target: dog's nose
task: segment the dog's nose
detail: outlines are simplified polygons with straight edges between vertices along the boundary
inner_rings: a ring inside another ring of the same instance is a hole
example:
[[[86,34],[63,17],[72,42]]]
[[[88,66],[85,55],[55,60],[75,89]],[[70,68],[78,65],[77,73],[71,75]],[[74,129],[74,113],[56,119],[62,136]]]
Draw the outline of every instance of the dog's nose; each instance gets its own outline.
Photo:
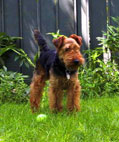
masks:
[[[80,62],[79,61],[78,59],[75,59],[74,62],[76,65]]]

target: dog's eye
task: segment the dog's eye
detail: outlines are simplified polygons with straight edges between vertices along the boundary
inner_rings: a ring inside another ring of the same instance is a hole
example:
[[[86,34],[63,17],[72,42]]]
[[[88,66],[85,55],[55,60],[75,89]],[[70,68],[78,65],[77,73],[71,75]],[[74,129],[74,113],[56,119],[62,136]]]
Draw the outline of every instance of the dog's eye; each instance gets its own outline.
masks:
[[[69,51],[70,48],[65,48],[65,52]]]

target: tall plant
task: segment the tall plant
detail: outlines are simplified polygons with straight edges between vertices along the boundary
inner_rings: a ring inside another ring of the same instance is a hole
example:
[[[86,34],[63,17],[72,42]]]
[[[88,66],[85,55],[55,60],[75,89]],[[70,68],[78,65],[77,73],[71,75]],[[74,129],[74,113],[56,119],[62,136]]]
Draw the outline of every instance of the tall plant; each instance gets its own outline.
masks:
[[[114,60],[118,58],[118,57],[114,55],[116,54],[114,53],[119,52],[119,17],[112,17],[112,18],[114,25],[108,24],[107,28],[107,32],[103,32],[103,37],[99,37],[97,38],[99,42],[100,40],[100,45],[104,46],[105,47],[111,51],[111,59]]]
[[[2,67],[5,63],[4,61],[7,56],[8,54],[9,56],[10,51],[12,51],[16,53],[15,57],[15,61],[19,59],[20,61],[20,65],[21,67],[24,63],[26,67],[29,67],[30,64],[33,68],[35,66],[34,64],[28,56],[24,51],[23,49],[16,47],[16,42],[17,40],[21,40],[23,38],[19,37],[11,37],[9,36],[5,33],[0,33],[0,65],[2,65]]]

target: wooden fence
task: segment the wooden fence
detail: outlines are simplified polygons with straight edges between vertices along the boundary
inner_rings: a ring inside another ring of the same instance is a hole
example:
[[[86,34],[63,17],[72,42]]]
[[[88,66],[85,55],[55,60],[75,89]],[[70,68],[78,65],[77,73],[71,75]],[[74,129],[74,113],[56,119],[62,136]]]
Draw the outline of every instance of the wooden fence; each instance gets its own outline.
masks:
[[[83,45],[82,49],[84,50],[89,48],[89,47],[93,49],[94,48],[98,46],[98,41],[97,43],[96,37],[98,37],[102,36],[102,31],[106,31],[107,21],[107,17],[110,16],[119,16],[119,0],[36,0],[0,0],[0,32],[6,32],[8,35],[13,36],[18,36],[23,37],[23,39],[19,44],[20,47],[25,50],[25,51],[29,56],[32,60],[33,59],[35,54],[37,51],[37,46],[34,41],[33,34],[33,30],[38,28],[47,40],[49,44],[49,46],[53,47],[52,42],[52,38],[51,36],[47,36],[46,33],[51,32],[56,32],[59,28],[61,33],[68,36],[73,33],[75,33],[82,36],[83,38]],[[31,77],[33,69],[28,69],[24,67],[19,67],[19,64],[13,60],[13,55],[11,55],[7,63],[8,70],[19,71],[25,74],[29,74]],[[109,21],[113,24],[111,20]],[[108,8],[108,13],[107,11]]]

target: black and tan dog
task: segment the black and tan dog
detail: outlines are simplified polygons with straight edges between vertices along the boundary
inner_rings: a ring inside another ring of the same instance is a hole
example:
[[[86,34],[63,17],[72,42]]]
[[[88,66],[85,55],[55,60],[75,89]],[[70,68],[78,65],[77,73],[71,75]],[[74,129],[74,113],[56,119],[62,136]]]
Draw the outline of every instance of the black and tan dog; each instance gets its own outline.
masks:
[[[54,44],[56,48],[55,50],[52,50],[48,47],[46,42],[41,35],[38,30],[35,30],[34,33],[35,40],[36,40],[40,48],[40,57],[37,62],[33,77],[32,82],[30,86],[31,87],[30,94],[30,98],[31,108],[33,112],[38,109],[41,100],[43,89],[45,85],[46,80],[50,79],[49,80],[50,86],[49,91],[49,95],[50,109],[53,111],[61,111],[62,109],[62,105],[63,91],[66,90],[67,92],[67,107],[69,111],[71,111],[76,110],[76,111],[80,110],[80,88],[81,90],[80,84],[78,78],[78,67],[84,63],[84,59],[80,51],[80,48],[82,44],[82,39],[81,37],[74,34],[72,35],[68,38],[64,36],[62,36],[54,40],[53,41]]]

